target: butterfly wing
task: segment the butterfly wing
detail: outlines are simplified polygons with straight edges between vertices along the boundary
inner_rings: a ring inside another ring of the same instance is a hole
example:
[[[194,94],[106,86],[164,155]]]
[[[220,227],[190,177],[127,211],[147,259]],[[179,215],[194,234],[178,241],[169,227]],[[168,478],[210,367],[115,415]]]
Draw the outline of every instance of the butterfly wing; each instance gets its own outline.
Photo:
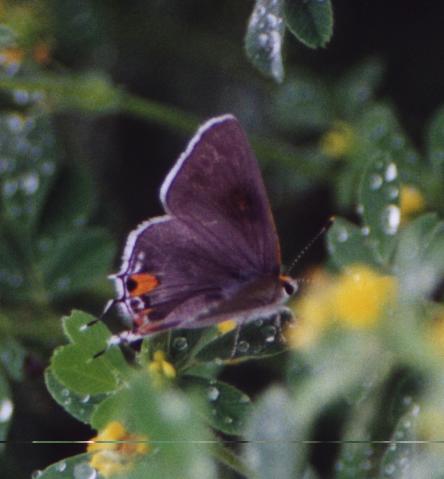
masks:
[[[194,327],[202,321],[208,321],[216,311],[256,308],[273,301],[280,267],[279,244],[260,171],[244,133],[236,119],[229,114],[209,121],[201,127],[167,177],[161,189],[161,199],[168,215],[145,222],[129,236],[125,250],[122,270],[117,276],[117,283],[124,309],[133,318],[136,332],[144,334],[177,326]],[[265,281],[271,287],[263,289],[264,295],[250,294],[239,299],[239,290],[256,281]],[[233,306],[228,306],[231,299]]]
[[[211,120],[202,126],[168,175],[161,188],[161,199],[166,211],[198,229],[213,245],[216,254],[225,254],[225,260],[260,273],[275,273],[279,271],[280,263],[279,243],[269,203],[259,167],[244,132],[239,123],[232,115],[225,115]]]

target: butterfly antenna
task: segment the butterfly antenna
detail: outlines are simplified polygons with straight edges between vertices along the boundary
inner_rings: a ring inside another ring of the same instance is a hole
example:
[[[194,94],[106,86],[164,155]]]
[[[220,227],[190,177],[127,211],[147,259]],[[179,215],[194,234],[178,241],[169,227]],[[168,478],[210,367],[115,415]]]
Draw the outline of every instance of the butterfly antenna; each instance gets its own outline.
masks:
[[[303,248],[292,262],[286,272],[288,276],[300,260],[307,252],[316,241],[331,227],[335,220],[335,216],[331,216],[327,222],[311,240]]]

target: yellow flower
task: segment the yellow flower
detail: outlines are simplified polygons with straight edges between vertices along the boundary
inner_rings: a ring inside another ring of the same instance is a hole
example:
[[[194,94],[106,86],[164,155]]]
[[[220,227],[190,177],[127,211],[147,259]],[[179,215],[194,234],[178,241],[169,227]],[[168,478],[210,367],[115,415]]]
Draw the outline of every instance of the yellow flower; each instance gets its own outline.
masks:
[[[411,185],[402,185],[400,193],[400,202],[401,218],[403,222],[410,217],[420,212],[424,209],[425,205],[425,201],[424,197],[420,191],[415,187]]]
[[[222,322],[217,325],[217,328],[220,333],[225,334],[233,330],[237,327],[236,321],[231,319],[232,320],[227,320]]]
[[[11,48],[6,48],[0,51],[0,64],[8,66],[13,65],[20,65],[24,58],[24,52],[22,49],[15,47],[9,47]]]
[[[302,294],[299,300],[294,303],[293,309],[295,313],[296,320],[294,324],[290,324],[285,331],[285,336],[290,346],[294,348],[306,348],[313,344],[321,335],[328,325],[329,313],[328,299],[330,292],[332,278],[324,271],[320,270],[315,270],[309,276],[309,280],[311,284],[307,291]]]
[[[121,423],[117,421],[112,421],[94,438],[91,441],[87,448],[87,452],[92,454],[90,462],[91,467],[98,471],[101,475],[107,478],[115,474],[121,473],[130,469],[136,456],[149,453],[150,448],[147,437],[138,435],[129,434]]]
[[[353,131],[349,124],[342,122],[336,122],[331,129],[322,136],[320,140],[320,148],[323,154],[336,159],[342,157],[349,152],[353,144]]]
[[[176,371],[174,367],[171,363],[166,360],[166,356],[164,352],[159,350],[154,353],[153,359],[148,366],[149,371],[155,380],[155,381],[160,382],[161,378],[165,377],[169,379],[174,379],[176,376]]]
[[[332,313],[337,320],[345,326],[353,328],[366,328],[374,326],[381,314],[386,304],[391,300],[396,297],[397,291],[397,283],[394,277],[380,275],[369,267],[364,265],[355,264],[346,269],[338,278],[333,289],[330,294],[330,301],[329,303]]]

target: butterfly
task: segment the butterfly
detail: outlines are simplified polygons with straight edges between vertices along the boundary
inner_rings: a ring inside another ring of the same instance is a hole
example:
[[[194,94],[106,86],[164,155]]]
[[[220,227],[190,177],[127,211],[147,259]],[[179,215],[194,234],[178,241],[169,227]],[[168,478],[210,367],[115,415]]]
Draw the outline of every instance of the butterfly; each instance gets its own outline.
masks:
[[[160,198],[166,214],[145,221],[129,234],[124,251],[120,272],[113,276],[118,295],[116,302],[125,315],[131,319],[132,331],[124,331],[117,336],[119,341],[134,341],[144,336],[175,328],[200,328],[234,318],[238,324],[269,314],[275,314],[297,289],[296,280],[281,274],[280,245],[268,199],[259,167],[242,127],[233,115],[227,114],[209,120],[200,127],[165,179],[160,190]]]

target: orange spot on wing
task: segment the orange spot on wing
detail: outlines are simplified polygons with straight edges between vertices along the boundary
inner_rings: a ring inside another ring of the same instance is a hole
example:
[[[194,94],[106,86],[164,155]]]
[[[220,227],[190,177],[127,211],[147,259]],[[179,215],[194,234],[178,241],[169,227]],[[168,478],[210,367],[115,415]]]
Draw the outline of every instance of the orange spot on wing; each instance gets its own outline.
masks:
[[[159,283],[158,279],[153,275],[146,273],[136,273],[129,276],[127,283],[128,290],[130,294],[130,297],[135,297],[140,296],[149,292],[155,288]]]

